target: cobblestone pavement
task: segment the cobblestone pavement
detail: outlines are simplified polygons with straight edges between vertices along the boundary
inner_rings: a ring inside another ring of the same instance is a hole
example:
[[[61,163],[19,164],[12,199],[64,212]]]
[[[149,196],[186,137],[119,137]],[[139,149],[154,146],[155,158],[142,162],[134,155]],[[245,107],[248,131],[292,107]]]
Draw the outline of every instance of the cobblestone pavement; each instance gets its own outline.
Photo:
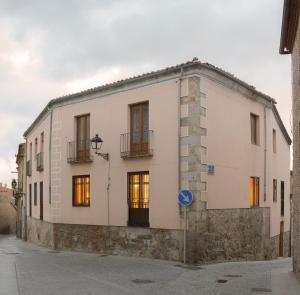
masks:
[[[291,272],[291,259],[281,259],[264,262],[236,262],[184,268],[182,265],[167,261],[115,256],[102,256],[95,254],[89,254],[70,252],[58,252],[25,243],[11,236],[0,236],[0,295],[37,295],[41,294],[70,295],[93,295],[100,294],[107,295],[124,294],[137,295],[142,294],[151,295],[170,294],[174,295],[181,294],[197,294],[240,295],[245,294],[258,295],[265,294],[300,295],[300,285]]]

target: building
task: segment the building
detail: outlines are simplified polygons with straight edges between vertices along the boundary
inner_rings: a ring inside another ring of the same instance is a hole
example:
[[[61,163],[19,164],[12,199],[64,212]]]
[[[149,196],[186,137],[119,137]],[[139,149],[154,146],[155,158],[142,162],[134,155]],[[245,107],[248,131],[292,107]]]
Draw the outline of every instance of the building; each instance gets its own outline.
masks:
[[[283,12],[281,37],[280,46],[280,54],[292,54],[292,82],[293,104],[293,183],[292,193],[293,199],[293,238],[292,236],[293,244],[293,268],[296,273],[300,273],[300,173],[299,169],[300,161],[300,151],[299,147],[300,139],[300,84],[299,86],[300,72],[299,66],[300,60],[300,39],[299,20],[300,0],[285,0]]]
[[[266,259],[288,255],[290,224],[289,204],[290,188],[289,149],[291,141],[276,109],[275,100],[228,73],[212,65],[200,62],[195,57],[193,61],[51,100],[24,134],[26,141],[28,240],[39,244],[57,249],[69,249],[177,260],[182,260],[183,236],[183,211],[177,201],[178,191],[184,188],[193,191],[194,203],[188,207],[187,262],[247,259]],[[101,149],[96,155],[89,140],[97,134],[101,137]]]
[[[6,234],[15,233],[16,225],[16,212],[14,207],[14,203],[13,190],[7,187],[7,185],[5,184],[0,183],[0,234]]]
[[[18,153],[16,156],[16,160],[18,176],[17,186],[16,188],[15,195],[17,212],[16,221],[16,236],[19,238],[26,240],[26,221],[27,217],[26,212],[26,196],[25,191],[26,185],[25,156],[25,143],[20,143],[18,149]]]

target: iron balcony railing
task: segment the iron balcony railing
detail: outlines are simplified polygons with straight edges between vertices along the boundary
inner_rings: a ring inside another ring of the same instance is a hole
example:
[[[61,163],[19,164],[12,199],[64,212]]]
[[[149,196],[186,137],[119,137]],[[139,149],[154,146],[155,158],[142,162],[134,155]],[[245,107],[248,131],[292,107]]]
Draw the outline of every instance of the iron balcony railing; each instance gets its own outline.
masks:
[[[31,176],[32,174],[32,161],[30,160],[29,159],[26,163],[26,174],[27,176]]]
[[[45,153],[41,152],[37,154],[36,157],[36,170],[39,171],[43,171],[44,167],[44,154]]]
[[[120,152],[121,158],[125,159],[127,158],[142,157],[146,157],[153,156],[152,139],[153,135],[153,131],[151,130],[146,130],[148,131],[127,133],[121,134],[120,139]]]
[[[68,148],[67,161],[72,164],[90,162],[93,160],[91,150],[91,145],[90,140],[86,140],[84,141],[76,141],[68,142]]]

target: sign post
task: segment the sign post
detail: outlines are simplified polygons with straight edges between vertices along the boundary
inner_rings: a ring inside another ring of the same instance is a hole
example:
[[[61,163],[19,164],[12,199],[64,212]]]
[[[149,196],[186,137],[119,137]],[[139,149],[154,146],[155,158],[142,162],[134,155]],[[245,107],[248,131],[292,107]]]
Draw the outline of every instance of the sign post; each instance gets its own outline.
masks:
[[[183,206],[184,214],[184,223],[183,242],[183,259],[184,265],[186,262],[186,245],[187,221],[187,206],[191,205],[192,201],[193,201],[193,197],[192,193],[188,190],[181,190],[178,195],[178,201],[181,206]]]

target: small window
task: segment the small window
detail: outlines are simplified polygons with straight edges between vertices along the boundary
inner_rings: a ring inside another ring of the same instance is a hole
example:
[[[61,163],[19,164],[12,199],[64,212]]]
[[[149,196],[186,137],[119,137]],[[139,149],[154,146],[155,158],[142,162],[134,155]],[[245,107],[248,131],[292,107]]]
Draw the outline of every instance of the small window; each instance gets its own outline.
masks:
[[[285,207],[284,204],[285,206],[284,197],[285,194],[284,189],[284,181],[281,181],[281,216],[284,216]]]
[[[35,181],[34,186],[34,204],[36,207],[37,203],[37,184]]]
[[[41,141],[40,152],[43,152],[44,150],[44,132],[42,132],[41,135]]]
[[[276,144],[276,131],[277,130],[273,129],[273,153],[276,153],[276,147],[277,149]]]
[[[29,157],[30,162],[32,159],[32,141],[30,144]]]
[[[38,145],[38,140],[39,139],[35,138],[35,141],[34,152],[35,157],[37,155]]]
[[[89,207],[90,205],[90,178],[89,174],[84,176],[73,176],[73,206],[85,206]]]
[[[250,177],[250,207],[258,207],[259,205],[259,178],[257,177]]]
[[[254,114],[250,114],[251,133],[251,143],[257,145],[259,145],[259,116],[258,116]]]
[[[277,202],[277,179],[273,179],[273,202]]]
[[[29,184],[29,215],[31,218],[32,214],[32,184]]]

